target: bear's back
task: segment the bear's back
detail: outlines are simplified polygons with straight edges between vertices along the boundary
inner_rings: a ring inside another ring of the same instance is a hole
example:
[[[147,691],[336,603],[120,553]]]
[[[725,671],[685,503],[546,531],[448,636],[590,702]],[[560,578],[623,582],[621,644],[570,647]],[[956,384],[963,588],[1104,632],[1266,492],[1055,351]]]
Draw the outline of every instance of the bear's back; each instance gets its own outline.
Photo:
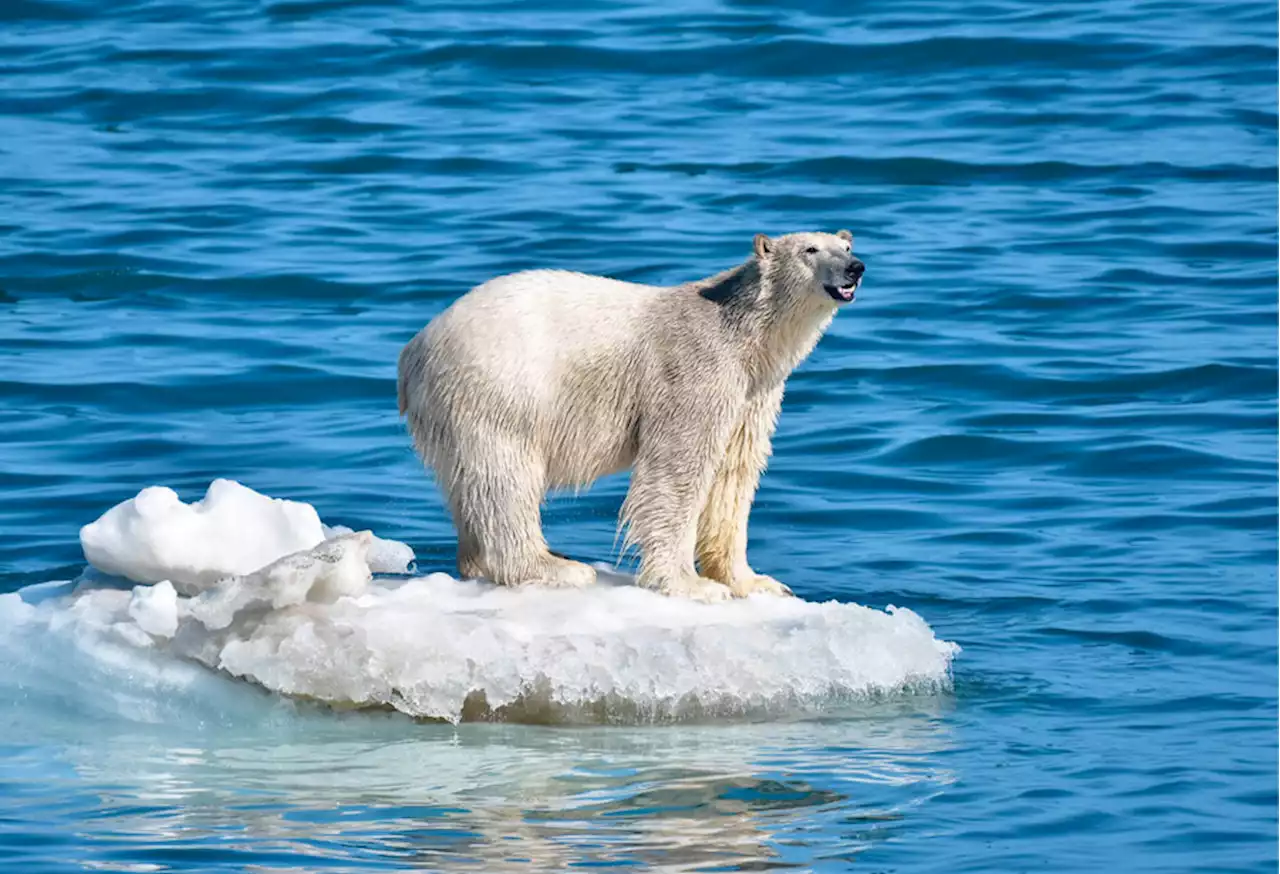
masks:
[[[475,363],[490,362],[503,366],[517,364],[521,369],[597,357],[611,353],[623,354],[645,331],[648,311],[670,290],[568,271],[536,270],[500,276],[470,290],[429,325],[429,333]]]

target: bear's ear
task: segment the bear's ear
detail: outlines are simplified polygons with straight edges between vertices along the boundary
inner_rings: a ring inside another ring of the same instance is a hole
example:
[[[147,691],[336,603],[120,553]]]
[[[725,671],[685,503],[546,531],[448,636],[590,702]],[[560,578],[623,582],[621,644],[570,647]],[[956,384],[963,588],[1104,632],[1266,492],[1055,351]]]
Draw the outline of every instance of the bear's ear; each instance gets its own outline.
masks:
[[[844,240],[844,241],[852,243],[853,239],[852,233],[846,229],[841,229],[836,232],[836,236]]]
[[[762,233],[755,235],[753,242],[754,252],[758,258],[764,258],[771,254],[773,247],[773,241],[766,235]]]

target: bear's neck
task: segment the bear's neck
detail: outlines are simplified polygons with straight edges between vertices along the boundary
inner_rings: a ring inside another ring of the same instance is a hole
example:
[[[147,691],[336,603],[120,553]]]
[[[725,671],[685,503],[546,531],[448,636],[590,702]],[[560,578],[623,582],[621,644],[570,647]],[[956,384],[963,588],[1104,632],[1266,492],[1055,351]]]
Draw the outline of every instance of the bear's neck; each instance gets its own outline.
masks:
[[[765,388],[785,380],[790,373],[812,350],[834,316],[835,307],[812,294],[809,289],[791,286],[785,276],[770,276],[753,257],[743,264],[694,284],[699,295],[719,306],[725,326],[741,338],[747,367],[756,383]]]

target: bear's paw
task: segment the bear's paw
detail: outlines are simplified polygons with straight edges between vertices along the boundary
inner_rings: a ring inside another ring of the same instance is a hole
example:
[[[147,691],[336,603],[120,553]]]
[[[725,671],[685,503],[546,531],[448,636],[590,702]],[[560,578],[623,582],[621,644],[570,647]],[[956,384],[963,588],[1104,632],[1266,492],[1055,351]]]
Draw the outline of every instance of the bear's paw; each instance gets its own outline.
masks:
[[[770,576],[764,575],[754,575],[733,583],[730,588],[736,597],[747,597],[761,593],[775,596],[794,597],[794,593],[789,587]]]

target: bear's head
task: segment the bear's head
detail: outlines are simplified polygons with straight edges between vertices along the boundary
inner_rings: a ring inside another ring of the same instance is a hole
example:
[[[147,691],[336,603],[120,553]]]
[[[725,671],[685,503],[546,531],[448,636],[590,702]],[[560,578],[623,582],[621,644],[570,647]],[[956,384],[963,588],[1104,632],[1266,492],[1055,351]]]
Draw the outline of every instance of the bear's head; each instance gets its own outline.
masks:
[[[865,270],[865,264],[852,254],[853,235],[846,229],[832,234],[817,232],[795,233],[772,238],[760,233],[754,238],[754,251],[763,273],[793,293],[812,294],[820,300],[828,299],[838,305],[852,302]]]

